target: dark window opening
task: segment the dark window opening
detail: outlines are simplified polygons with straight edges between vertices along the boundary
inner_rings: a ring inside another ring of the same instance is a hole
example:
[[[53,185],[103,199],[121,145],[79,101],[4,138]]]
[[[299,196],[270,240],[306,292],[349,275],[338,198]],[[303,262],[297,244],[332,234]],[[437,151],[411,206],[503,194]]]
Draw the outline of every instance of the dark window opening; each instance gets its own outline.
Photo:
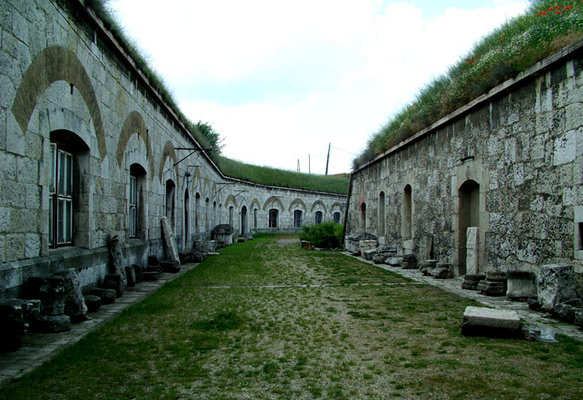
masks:
[[[270,209],[269,212],[269,228],[277,228],[278,210],[276,209]]]

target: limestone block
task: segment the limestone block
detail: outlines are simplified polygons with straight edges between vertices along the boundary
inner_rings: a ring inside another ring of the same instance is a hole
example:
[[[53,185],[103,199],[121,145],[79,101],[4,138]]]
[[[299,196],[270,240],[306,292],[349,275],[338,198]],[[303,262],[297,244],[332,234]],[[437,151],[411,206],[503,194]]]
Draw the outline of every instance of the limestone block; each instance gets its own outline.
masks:
[[[509,299],[514,300],[524,301],[530,298],[536,298],[536,293],[535,278],[533,273],[525,271],[507,271],[508,280],[507,281],[508,285],[506,294]]]
[[[467,306],[464,312],[462,322],[462,334],[470,336],[483,336],[506,337],[519,337],[522,335],[521,328],[522,323],[516,311],[501,310],[479,307]]]
[[[560,165],[574,161],[577,155],[576,142],[577,134],[581,135],[583,133],[576,130],[572,130],[567,132],[560,137],[555,139],[554,144],[554,150],[553,165]]]
[[[21,129],[17,122],[12,113],[8,113],[7,117],[6,138],[6,151],[16,154],[21,155],[25,155],[25,143],[23,134]]]
[[[166,217],[162,217],[161,222],[163,234],[165,250],[168,258],[169,259],[179,262],[179,255],[176,243],[173,232],[171,228],[168,220]]]
[[[359,243],[359,248],[361,257],[366,258],[365,255],[366,251],[374,250],[376,253],[377,241],[375,240],[360,240]]]
[[[81,285],[78,273],[74,268],[69,268],[57,274],[64,278],[65,296],[64,313],[70,317],[72,322],[77,322],[86,320],[87,308],[81,290]]]
[[[63,332],[67,331],[71,329],[70,322],[70,317],[66,315],[62,314],[63,315],[39,315],[35,318],[31,324],[31,329],[36,332],[45,333],[54,333]]]
[[[36,234],[25,234],[25,258],[34,258],[40,256],[41,244],[41,239],[40,235]]]
[[[8,234],[5,238],[5,246],[6,262],[16,261],[24,258],[25,246],[25,234]]]
[[[0,207],[0,232],[4,233],[5,231],[6,233],[9,226],[9,222],[11,217],[10,215],[12,208]],[[2,189],[0,186],[0,190]]]
[[[466,273],[473,275],[478,274],[479,268],[479,227],[468,227],[466,235],[467,235],[466,248]]]
[[[409,254],[413,253],[414,249],[414,240],[410,239],[411,240],[403,240],[403,254]]]
[[[569,265],[560,265],[552,264],[542,266],[536,282],[538,302],[542,308],[548,311],[553,311],[562,303],[568,303],[578,299],[576,288],[573,266]]]
[[[467,290],[477,290],[478,288],[479,283],[487,277],[484,275],[479,275],[466,274],[462,283],[461,288]]]
[[[101,300],[101,304],[110,304],[114,302],[115,302],[116,296],[116,291],[113,289],[100,288],[96,288],[91,291],[92,295],[98,296]]]

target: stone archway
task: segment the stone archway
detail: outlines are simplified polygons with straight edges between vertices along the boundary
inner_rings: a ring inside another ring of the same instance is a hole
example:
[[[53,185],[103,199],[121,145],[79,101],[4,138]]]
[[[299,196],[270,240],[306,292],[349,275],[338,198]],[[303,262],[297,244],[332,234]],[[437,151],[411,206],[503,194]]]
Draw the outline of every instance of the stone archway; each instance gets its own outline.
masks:
[[[466,267],[467,250],[466,246],[467,238],[467,228],[472,227],[479,227],[480,219],[479,220],[480,204],[480,186],[475,180],[467,180],[459,187],[458,192],[458,255],[459,275],[465,275],[467,266]]]

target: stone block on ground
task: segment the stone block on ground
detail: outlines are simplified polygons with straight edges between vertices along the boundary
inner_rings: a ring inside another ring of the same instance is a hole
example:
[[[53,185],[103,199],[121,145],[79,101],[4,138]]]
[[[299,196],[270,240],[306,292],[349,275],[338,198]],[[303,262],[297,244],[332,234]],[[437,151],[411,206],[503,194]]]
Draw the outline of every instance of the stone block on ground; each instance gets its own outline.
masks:
[[[125,290],[125,286],[121,274],[107,274],[104,279],[103,284],[103,288],[115,290],[117,298],[123,296]]]
[[[562,303],[568,303],[574,300],[578,299],[574,274],[573,266],[569,265],[545,265],[541,267],[536,283],[537,291],[537,298],[541,308],[548,311],[553,311]]]
[[[443,265],[436,266],[431,273],[431,276],[436,279],[449,279],[453,277],[452,268],[453,267],[449,264],[441,264]]]
[[[313,249],[312,244],[310,241],[302,240],[300,241],[301,247],[301,248],[307,250],[311,250]]]
[[[345,241],[345,247],[347,251],[354,255],[360,255],[360,240],[377,240],[376,236],[369,233],[363,233],[361,234],[346,236]]]
[[[386,258],[386,255],[377,253],[373,255],[372,260],[375,264],[384,264],[384,262]]]
[[[467,306],[464,312],[462,322],[462,334],[469,336],[507,337],[514,338],[519,338],[523,337],[522,330],[522,323],[516,311],[500,310],[482,307]]]
[[[364,253],[371,251],[372,249],[376,253],[377,242],[376,239],[374,240],[360,240],[359,243],[359,249],[361,257],[366,258]]]
[[[180,271],[180,264],[178,261],[172,260],[161,260],[160,262],[160,266],[164,272],[176,273]]]
[[[431,276],[433,271],[437,266],[437,260],[429,259],[421,263],[419,267],[420,272],[425,276]]]
[[[372,250],[361,251],[362,255],[363,258],[367,260],[372,261],[374,256],[377,254],[376,251],[376,249],[370,249]]]
[[[537,296],[535,282],[535,277],[532,272],[522,271],[508,271],[507,274],[508,279],[507,282],[507,292],[506,294],[509,299],[515,301],[526,301],[529,299],[536,298]]]
[[[486,279],[486,276],[481,274],[469,274],[464,276],[464,278],[462,282],[461,288],[467,290],[478,290],[478,286],[481,281]]]
[[[100,288],[96,288],[91,291],[91,294],[98,296],[101,300],[101,304],[110,304],[114,302],[117,296],[116,297],[116,292],[114,289]]]
[[[87,309],[81,289],[81,285],[78,272],[74,268],[70,268],[56,274],[62,276],[64,280],[65,295],[64,314],[68,315],[73,323],[84,321],[87,319]]]
[[[161,274],[161,270],[159,267],[149,266],[143,270],[143,277],[145,281],[152,281],[157,280],[160,278]]]
[[[404,269],[418,269],[418,265],[417,260],[414,254],[405,254],[403,257],[403,261],[401,264],[401,268]]]
[[[134,287],[137,281],[136,273],[134,268],[133,265],[131,266],[126,266],[125,269],[126,273],[127,285],[129,287]]]
[[[403,262],[403,258],[401,257],[390,257],[385,260],[385,263],[391,266],[396,267],[400,267],[402,262]]]
[[[179,262],[179,255],[177,246],[173,231],[167,218],[162,216],[161,222],[164,245],[165,250],[167,259],[173,260]]]
[[[31,326],[31,330],[35,332],[44,333],[53,333],[64,332],[71,329],[70,323],[71,325],[70,316],[64,315],[39,315],[32,321]]]
[[[132,266],[134,270],[136,282],[141,282],[143,279],[143,268],[141,265],[137,264],[133,264]]]
[[[85,297],[84,295],[85,304],[87,305],[88,311],[89,312],[97,312],[99,309],[101,305],[101,299],[99,296],[95,295],[86,295]]]
[[[481,293],[487,296],[503,296],[506,294],[507,288],[506,282],[496,281],[491,281],[487,279],[479,282],[477,286],[477,290]]]

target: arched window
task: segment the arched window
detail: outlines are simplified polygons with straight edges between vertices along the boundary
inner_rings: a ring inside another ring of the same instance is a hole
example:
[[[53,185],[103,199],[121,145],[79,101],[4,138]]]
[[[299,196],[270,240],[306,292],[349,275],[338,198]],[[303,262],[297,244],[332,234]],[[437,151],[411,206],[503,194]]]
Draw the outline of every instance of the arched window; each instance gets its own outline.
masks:
[[[87,209],[79,206],[88,202],[87,195],[81,189],[81,177],[86,174],[89,167],[89,149],[82,139],[70,131],[56,131],[51,133],[51,165],[50,169],[51,177],[49,188],[49,216],[48,220],[49,230],[49,247],[55,247],[72,245],[77,241],[83,232],[86,240],[88,235],[87,212],[80,209]],[[75,243],[79,245],[89,245],[89,243]]]
[[[200,233],[200,207],[201,197],[199,193],[196,193],[195,198],[195,229],[196,233]]]
[[[321,224],[323,219],[323,215],[322,211],[317,211],[315,214],[315,224]]]
[[[269,228],[277,228],[278,226],[278,216],[279,210],[275,209],[270,209],[269,212]]]
[[[166,194],[165,215],[169,222],[170,226],[173,231],[175,230],[175,220],[174,216],[175,212],[175,183],[170,179],[166,181]]]
[[[334,212],[333,216],[334,222],[335,223],[337,224],[340,223],[341,219],[341,213],[339,212]]]
[[[294,228],[301,228],[302,226],[302,211],[300,210],[295,210],[294,213]]]
[[[245,206],[243,206],[241,210],[241,235],[244,236],[247,234],[247,207]]]
[[[378,213],[378,235],[380,236],[384,236],[385,234],[385,196],[384,192],[381,192],[379,196]]]
[[[362,232],[366,232],[366,203],[363,202],[360,206],[360,224],[361,230]]]
[[[128,215],[129,219],[128,224],[128,232],[130,238],[145,238],[146,225],[145,206],[145,195],[146,171],[140,164],[132,164],[130,167],[128,204]]]
[[[234,210],[233,206],[230,206],[229,209],[229,218],[228,222],[231,227],[233,227],[234,217]]]
[[[257,230],[258,224],[258,210],[256,207],[254,210],[254,216],[253,214],[254,222],[254,230]]]
[[[184,238],[185,248],[188,249],[190,245],[190,226],[189,221],[190,217],[189,194],[188,190],[186,190],[184,194],[183,220],[184,226]]]
[[[403,200],[403,207],[402,222],[403,226],[402,231],[402,237],[405,239],[410,239],[412,236],[412,223],[413,219],[412,206],[412,188],[410,185],[406,185],[404,189]]]

